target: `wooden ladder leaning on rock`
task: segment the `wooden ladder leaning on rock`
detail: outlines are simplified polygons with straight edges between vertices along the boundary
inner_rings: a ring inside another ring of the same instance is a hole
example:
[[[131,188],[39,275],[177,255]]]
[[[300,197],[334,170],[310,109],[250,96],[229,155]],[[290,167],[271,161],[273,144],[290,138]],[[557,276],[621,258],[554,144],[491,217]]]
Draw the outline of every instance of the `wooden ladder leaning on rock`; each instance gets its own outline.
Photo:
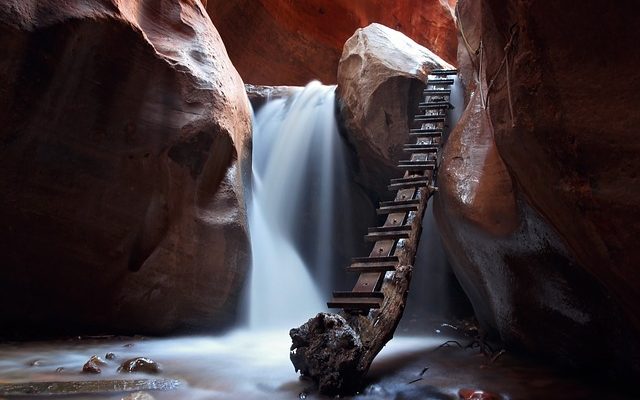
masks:
[[[409,134],[416,142],[404,145],[404,150],[411,155],[410,159],[400,161],[398,167],[406,172],[402,178],[392,179],[388,188],[397,192],[395,200],[380,203],[376,213],[388,216],[383,226],[369,229],[365,239],[376,243],[368,257],[354,258],[347,270],[361,273],[351,292],[334,292],[333,297],[328,303],[329,308],[343,308],[340,314],[320,313],[301,326],[290,331],[292,342],[290,358],[296,370],[313,379],[318,385],[320,393],[333,394],[350,392],[358,389],[374,358],[392,337],[404,310],[412,269],[421,232],[421,223],[428,200],[436,189],[435,181],[438,164],[438,154],[442,139],[447,109],[451,108],[449,86],[455,82],[446,76],[457,74],[457,70],[432,70],[424,94],[424,102],[419,103],[419,109],[425,112],[414,117],[414,124],[420,128],[411,129]]]

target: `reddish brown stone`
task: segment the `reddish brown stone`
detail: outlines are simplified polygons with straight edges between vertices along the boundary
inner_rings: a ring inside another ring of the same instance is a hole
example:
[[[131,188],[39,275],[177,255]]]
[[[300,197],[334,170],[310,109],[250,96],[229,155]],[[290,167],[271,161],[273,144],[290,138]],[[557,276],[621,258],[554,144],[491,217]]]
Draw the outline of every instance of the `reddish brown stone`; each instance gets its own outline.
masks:
[[[50,335],[54,330],[164,333],[176,329],[200,329],[224,325],[232,320],[247,267],[249,251],[241,180],[250,132],[250,112],[241,79],[229,61],[220,38],[200,2],[184,0],[82,1],[63,2],[10,0],[0,9],[0,72],[0,241],[0,308],[2,333],[44,326]]]
[[[287,0],[208,0],[207,10],[224,41],[231,59],[245,81],[252,84],[269,85],[304,85],[315,78],[326,84],[335,83],[338,64],[343,45],[356,29],[376,22],[398,30],[434,52],[450,63],[455,63],[457,46],[454,20],[450,3],[440,0],[371,0],[367,1],[335,0],[291,1]]]
[[[101,373],[101,368],[99,367],[104,366],[108,364],[98,356],[94,355],[83,365],[82,371],[88,373],[92,373],[97,374]]]
[[[435,208],[444,241],[456,272],[484,328],[496,332],[508,344],[576,366],[609,370],[620,376],[640,373],[638,337],[640,333],[640,252],[636,244],[640,231],[640,187],[637,175],[640,165],[638,138],[635,131],[640,121],[640,79],[636,73],[640,55],[627,51],[636,45],[631,16],[636,14],[630,2],[608,4],[592,1],[582,4],[579,10],[560,3],[483,0],[464,0],[459,3],[460,21],[469,50],[461,40],[459,65],[471,94],[464,116],[446,143],[439,180],[440,193]],[[481,68],[480,86],[473,74]]]
[[[434,69],[447,69],[454,68],[428,49],[421,46],[403,34],[379,24],[372,24],[355,32],[345,44],[338,68],[338,94],[341,114],[347,133],[348,141],[352,143],[358,155],[359,167],[358,179],[365,187],[374,189],[378,196],[385,196],[388,192],[386,188],[389,178],[397,176],[398,172],[396,167],[399,160],[406,156],[401,147],[407,140],[407,135],[417,102],[422,93],[428,73]]]

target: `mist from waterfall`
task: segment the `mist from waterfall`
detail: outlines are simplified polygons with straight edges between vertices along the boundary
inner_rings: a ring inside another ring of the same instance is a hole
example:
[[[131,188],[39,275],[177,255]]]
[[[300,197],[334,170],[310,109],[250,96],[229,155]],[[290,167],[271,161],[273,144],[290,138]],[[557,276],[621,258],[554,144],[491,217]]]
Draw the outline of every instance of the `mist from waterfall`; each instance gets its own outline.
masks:
[[[326,308],[326,294],[318,289],[329,286],[331,278],[331,259],[336,197],[340,194],[346,178],[346,168],[335,116],[335,86],[325,86],[315,80],[288,98],[270,100],[256,113],[254,121],[252,194],[249,210],[249,221],[253,262],[250,281],[249,328],[294,327]],[[305,241],[312,243],[312,256],[302,257],[300,245],[302,234]],[[312,264],[315,275],[313,279],[303,259]]]

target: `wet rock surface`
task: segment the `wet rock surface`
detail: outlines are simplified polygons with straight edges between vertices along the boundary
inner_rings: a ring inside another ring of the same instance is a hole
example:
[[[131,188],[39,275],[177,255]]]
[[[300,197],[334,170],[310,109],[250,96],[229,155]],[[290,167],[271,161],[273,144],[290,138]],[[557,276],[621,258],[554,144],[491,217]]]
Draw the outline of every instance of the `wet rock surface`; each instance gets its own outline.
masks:
[[[82,371],[84,372],[98,374],[102,372],[100,368],[107,365],[107,363],[99,357],[95,355],[94,354],[83,366]]]
[[[371,24],[365,28],[359,29],[345,44],[338,68],[338,94],[341,115],[346,129],[347,138],[353,145],[357,154],[359,178],[364,186],[375,190],[378,195],[387,193],[386,186],[390,177],[398,175],[396,164],[404,155],[402,147],[408,140],[409,124],[413,117],[417,103],[425,86],[424,82],[430,70],[453,67],[428,49],[421,46],[403,34],[379,24]]]
[[[279,332],[243,332],[224,337],[191,337],[138,340],[132,349],[123,348],[124,340],[22,343],[0,343],[0,397],[22,396],[28,398],[38,395],[56,394],[56,399],[92,398],[98,400],[118,400],[130,393],[143,391],[160,400],[211,398],[265,400],[297,398],[303,391],[309,400],[330,398],[320,396],[309,381],[297,379],[286,356],[290,343],[289,337]],[[469,338],[455,337],[464,346],[440,346],[452,337],[440,336],[395,337],[382,351],[373,364],[365,384],[353,398],[363,400],[416,399],[458,399],[460,389],[468,388],[497,394],[507,399],[537,400],[542,399],[574,400],[595,399],[630,400],[638,396],[623,394],[616,386],[599,386],[600,379],[569,376],[566,370],[546,367],[508,352],[493,362],[476,349],[466,348]],[[134,375],[118,375],[112,362],[100,375],[83,374],[80,369],[88,354],[102,354],[115,347],[124,360],[141,353],[163,364],[162,373],[144,379],[134,379]],[[35,359],[47,353],[48,366],[33,368],[26,365],[24,359]],[[65,367],[65,374],[54,374],[54,368],[61,365]]]
[[[0,9],[0,46],[4,51],[0,64],[0,187],[0,247],[4,267],[0,269],[0,325],[3,335],[29,333],[53,335],[65,332],[165,333],[170,331],[220,328],[233,322],[250,255],[241,175],[249,172],[250,111],[242,81],[229,60],[221,40],[199,1],[96,1],[68,2],[11,0]]]
[[[207,10],[224,41],[231,59],[245,81],[252,84],[269,85],[304,85],[315,78],[326,84],[336,83],[336,70],[344,42],[359,28],[376,22],[397,30],[432,50],[450,63],[454,63],[456,58],[456,46],[455,27],[451,5],[441,0],[376,0],[362,1],[340,0],[313,0],[300,2],[283,0],[207,0]]]
[[[139,372],[155,374],[161,372],[160,366],[154,361],[148,358],[144,357],[137,357],[124,361],[118,369],[118,372],[128,373]]]
[[[359,364],[364,348],[359,336],[343,317],[337,314],[321,313],[298,328],[290,329],[290,336],[292,340],[290,358],[297,373],[299,370],[302,375],[314,377],[321,393],[330,394],[343,393],[358,388],[350,386],[360,380]]]
[[[560,4],[548,7],[539,2],[529,3],[461,0],[459,19],[467,41],[460,39],[459,64],[468,89],[469,106],[445,146],[439,176],[440,193],[436,198],[435,213],[454,270],[470,299],[483,328],[493,332],[512,348],[523,349],[574,367],[608,371],[607,376],[617,379],[640,373],[638,344],[640,305],[638,262],[640,255],[634,242],[639,232],[638,187],[635,183],[638,141],[634,131],[639,116],[630,111],[640,103],[638,77],[632,73],[639,58],[625,51],[635,40],[629,31],[618,26],[628,26],[629,5],[601,7],[590,1],[577,14]],[[616,64],[616,71],[630,79],[610,79],[609,63]],[[611,91],[619,101],[603,101],[598,91]],[[482,39],[482,60],[476,52]],[[597,35],[590,27],[599,26]],[[482,73],[475,77],[482,63]]]

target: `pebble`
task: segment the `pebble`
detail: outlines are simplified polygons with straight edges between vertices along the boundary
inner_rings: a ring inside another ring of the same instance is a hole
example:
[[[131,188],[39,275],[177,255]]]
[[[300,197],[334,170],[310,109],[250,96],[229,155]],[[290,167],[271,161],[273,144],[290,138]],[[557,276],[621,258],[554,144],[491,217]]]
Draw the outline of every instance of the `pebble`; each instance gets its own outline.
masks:
[[[154,361],[148,358],[142,357],[137,357],[124,361],[118,370],[120,372],[125,372],[129,373],[133,372],[158,373],[161,371],[160,366]]]
[[[107,364],[107,363],[99,357],[97,355],[93,355],[84,365],[82,370],[83,372],[99,374],[101,371],[100,366],[108,365]]]

